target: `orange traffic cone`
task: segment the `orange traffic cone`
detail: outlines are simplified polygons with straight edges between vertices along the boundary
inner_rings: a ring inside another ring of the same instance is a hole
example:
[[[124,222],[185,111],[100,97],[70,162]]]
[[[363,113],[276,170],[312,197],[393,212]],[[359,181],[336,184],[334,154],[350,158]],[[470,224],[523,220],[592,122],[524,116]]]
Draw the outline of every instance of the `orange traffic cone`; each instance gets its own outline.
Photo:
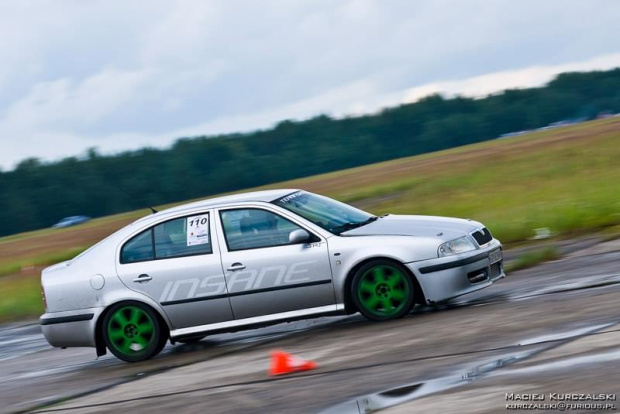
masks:
[[[274,351],[271,355],[271,364],[269,374],[273,376],[286,374],[314,369],[318,366],[314,361],[305,360],[285,352],[281,351]]]

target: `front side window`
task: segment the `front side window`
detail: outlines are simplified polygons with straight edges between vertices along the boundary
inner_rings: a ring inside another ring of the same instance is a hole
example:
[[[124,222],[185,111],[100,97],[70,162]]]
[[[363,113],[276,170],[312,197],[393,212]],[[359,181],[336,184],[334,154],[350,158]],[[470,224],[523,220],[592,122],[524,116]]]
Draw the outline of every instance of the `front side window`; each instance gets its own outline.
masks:
[[[208,213],[170,220],[159,224],[135,236],[126,243],[121,250],[121,264],[145,261],[212,253],[211,241],[209,227],[209,217]]]
[[[288,210],[310,221],[328,231],[335,234],[339,234],[345,231],[358,227],[376,220],[376,217],[370,214],[351,206],[329,198],[303,191],[299,191],[272,201],[272,203]]]
[[[289,235],[292,231],[302,228],[286,219],[278,215],[268,211],[259,209],[235,209],[221,211],[220,215],[223,226],[225,236],[229,251],[259,248],[280,246],[289,244]]]

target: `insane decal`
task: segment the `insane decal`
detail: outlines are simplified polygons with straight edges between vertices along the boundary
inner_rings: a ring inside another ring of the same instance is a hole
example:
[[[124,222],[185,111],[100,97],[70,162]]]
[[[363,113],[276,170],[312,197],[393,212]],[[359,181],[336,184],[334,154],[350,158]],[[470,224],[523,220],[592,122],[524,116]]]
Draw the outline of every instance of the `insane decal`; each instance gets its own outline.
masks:
[[[164,302],[221,295],[229,292],[234,293],[288,285],[293,285],[310,281],[311,279],[307,274],[311,267],[317,261],[305,261],[293,264],[288,267],[284,265],[269,266],[258,269],[250,269],[228,274],[230,275],[227,281],[223,275],[212,275],[201,279],[197,278],[182,279],[168,282],[165,286],[159,301]]]

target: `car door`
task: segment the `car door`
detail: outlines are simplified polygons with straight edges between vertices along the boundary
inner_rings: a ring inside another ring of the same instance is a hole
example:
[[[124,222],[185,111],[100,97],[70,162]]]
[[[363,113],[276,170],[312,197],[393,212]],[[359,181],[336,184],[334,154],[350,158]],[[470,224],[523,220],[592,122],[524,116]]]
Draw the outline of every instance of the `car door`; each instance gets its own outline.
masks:
[[[128,288],[146,295],[160,304],[175,328],[182,328],[232,320],[233,316],[227,293],[218,244],[212,236],[214,228],[210,212],[202,212],[164,221],[142,231],[125,242],[119,251],[117,263],[117,274]]]
[[[218,235],[220,239],[222,263],[235,320],[304,309],[316,308],[336,304],[326,240],[309,232],[311,239],[300,244],[289,244],[289,235],[292,231],[304,228],[292,220],[266,208],[246,207],[220,209],[218,216],[219,222]]]

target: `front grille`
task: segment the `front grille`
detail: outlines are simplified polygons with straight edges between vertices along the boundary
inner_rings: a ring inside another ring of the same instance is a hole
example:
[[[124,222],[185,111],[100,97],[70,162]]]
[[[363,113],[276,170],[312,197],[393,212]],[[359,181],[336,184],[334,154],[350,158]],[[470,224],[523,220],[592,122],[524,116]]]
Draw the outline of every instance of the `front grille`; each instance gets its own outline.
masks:
[[[502,262],[500,261],[491,265],[489,269],[489,275],[491,279],[498,277],[501,273],[502,269]]]
[[[483,228],[481,229],[476,231],[472,233],[472,235],[478,244],[480,246],[484,245],[488,243],[492,240],[492,236],[488,229],[487,228]]]

